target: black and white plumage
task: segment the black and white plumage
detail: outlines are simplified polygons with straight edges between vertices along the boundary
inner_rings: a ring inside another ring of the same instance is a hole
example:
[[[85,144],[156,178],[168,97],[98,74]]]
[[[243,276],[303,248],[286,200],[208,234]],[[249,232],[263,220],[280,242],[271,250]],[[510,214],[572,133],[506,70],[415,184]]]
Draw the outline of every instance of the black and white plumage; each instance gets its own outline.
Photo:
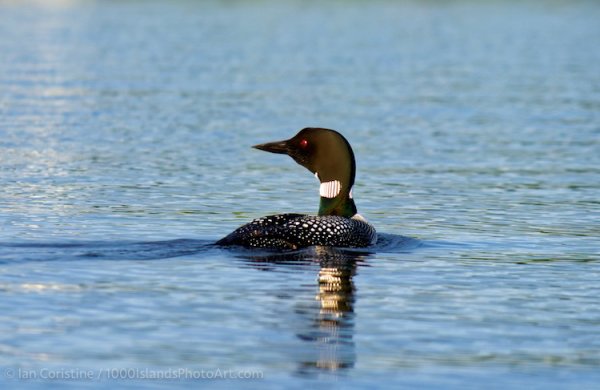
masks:
[[[366,247],[374,244],[378,238],[375,230],[357,211],[352,192],[355,176],[356,166],[353,152],[349,143],[341,134],[334,130],[319,128],[305,128],[288,140],[255,145],[254,148],[273,153],[286,154],[313,173],[320,183],[320,202],[318,216],[295,214],[283,214],[269,216],[257,219],[237,229],[216,243],[218,245],[239,245],[252,248],[296,249],[313,245],[341,247]]]
[[[240,227],[219,241],[217,245],[238,245],[253,248],[295,249],[314,245],[344,247],[365,247],[375,243],[377,237],[375,228],[359,216],[351,218],[337,216],[314,216],[299,214],[279,214],[256,219],[249,223]]]

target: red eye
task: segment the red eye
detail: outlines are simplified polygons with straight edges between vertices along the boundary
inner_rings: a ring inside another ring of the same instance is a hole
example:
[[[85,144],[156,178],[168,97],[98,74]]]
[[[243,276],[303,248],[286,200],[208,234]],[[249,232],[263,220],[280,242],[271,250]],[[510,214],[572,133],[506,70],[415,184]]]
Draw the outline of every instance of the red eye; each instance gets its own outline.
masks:
[[[299,144],[301,146],[299,147],[306,148],[308,145],[308,141],[306,139],[302,139]]]

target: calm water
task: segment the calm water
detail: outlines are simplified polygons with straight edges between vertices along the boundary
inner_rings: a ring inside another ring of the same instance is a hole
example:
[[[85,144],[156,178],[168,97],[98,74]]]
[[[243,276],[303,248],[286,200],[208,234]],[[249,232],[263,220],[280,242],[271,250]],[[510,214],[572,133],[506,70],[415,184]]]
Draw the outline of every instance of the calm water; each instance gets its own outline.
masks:
[[[433,388],[596,388],[600,382],[600,29],[600,5],[596,2],[316,2],[81,2],[0,2],[0,387],[114,386],[108,375],[119,369],[259,372],[264,379],[220,379],[144,380],[137,374],[116,383],[130,387],[187,385],[274,388],[403,386]],[[305,126],[329,127],[342,131],[353,145],[359,169],[354,194],[359,209],[381,232],[380,244],[369,250],[310,249],[287,254],[219,249],[209,244],[252,218],[279,212],[316,212],[319,183],[291,159],[250,149],[255,143],[286,138]],[[101,380],[32,380],[26,375],[58,375],[62,370],[89,370]]]

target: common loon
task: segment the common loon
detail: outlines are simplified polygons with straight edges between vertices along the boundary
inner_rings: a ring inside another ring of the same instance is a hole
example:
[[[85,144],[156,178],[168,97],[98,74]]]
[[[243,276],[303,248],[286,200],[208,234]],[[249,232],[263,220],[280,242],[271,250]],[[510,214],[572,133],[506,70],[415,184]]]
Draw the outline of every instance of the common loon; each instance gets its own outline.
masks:
[[[216,245],[239,245],[251,248],[295,249],[314,245],[344,247],[365,247],[376,243],[377,235],[373,226],[358,213],[352,195],[352,188],[354,183],[356,167],[353,151],[348,141],[338,131],[322,128],[305,128],[288,140],[261,144],[252,146],[257,149],[273,153],[286,154],[313,173],[320,182],[320,203],[318,216],[298,214],[281,214],[262,217],[242,226],[217,242]]]

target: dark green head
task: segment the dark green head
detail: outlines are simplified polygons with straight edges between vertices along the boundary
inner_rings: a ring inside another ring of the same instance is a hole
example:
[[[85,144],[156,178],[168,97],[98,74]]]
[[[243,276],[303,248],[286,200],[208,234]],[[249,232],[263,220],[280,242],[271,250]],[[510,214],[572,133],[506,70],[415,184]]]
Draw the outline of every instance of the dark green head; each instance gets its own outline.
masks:
[[[348,217],[352,217],[357,211],[350,192],[354,183],[356,169],[354,156],[351,146],[341,134],[334,130],[319,128],[305,128],[293,137],[287,140],[256,145],[252,147],[273,153],[286,154],[293,158],[296,162],[314,173],[321,183],[320,192],[321,197],[319,215],[338,215]]]

